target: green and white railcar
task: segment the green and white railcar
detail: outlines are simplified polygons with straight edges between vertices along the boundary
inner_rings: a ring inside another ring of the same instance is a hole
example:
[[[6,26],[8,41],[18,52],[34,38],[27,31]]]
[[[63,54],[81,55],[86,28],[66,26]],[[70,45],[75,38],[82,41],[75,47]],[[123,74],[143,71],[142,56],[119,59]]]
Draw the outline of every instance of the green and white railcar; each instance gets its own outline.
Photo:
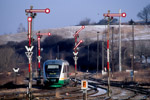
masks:
[[[63,87],[61,86],[65,85],[69,83],[69,63],[67,61],[63,60],[48,60],[44,62],[43,67],[43,74],[44,84],[49,87]]]

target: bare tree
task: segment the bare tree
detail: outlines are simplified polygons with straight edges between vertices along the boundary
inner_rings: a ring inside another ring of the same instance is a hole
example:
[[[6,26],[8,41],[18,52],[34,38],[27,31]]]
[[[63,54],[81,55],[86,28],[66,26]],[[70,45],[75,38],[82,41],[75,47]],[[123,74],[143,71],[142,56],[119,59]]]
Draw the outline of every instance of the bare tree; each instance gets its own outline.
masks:
[[[0,58],[1,56],[0,61],[0,71],[4,71],[3,72],[7,71],[11,71],[13,69],[11,68],[18,67],[20,63],[24,63],[24,61],[23,57],[15,52],[15,49],[14,49],[10,47],[2,47],[4,48],[0,48]]]
[[[101,25],[105,25],[109,22],[105,19],[102,19],[96,24]],[[117,24],[118,23],[118,19],[117,18],[113,18],[111,22],[109,23],[113,24]]]
[[[147,6],[143,8],[143,10],[138,13],[137,16],[143,20],[144,20],[147,25],[149,18],[150,20],[150,4],[148,5]]]
[[[138,44],[138,46],[136,46],[135,51],[136,55],[140,57],[140,63],[142,63],[142,57],[144,54],[145,49],[145,45],[141,40]]]
[[[14,52],[15,51],[11,48],[8,48],[4,47],[6,48],[1,48],[0,51],[0,57],[1,55],[0,63],[0,71],[3,71],[8,69],[9,67],[10,64],[11,66],[10,61],[11,63],[11,56],[13,56]]]
[[[142,56],[146,57],[145,58],[145,64],[148,65],[148,57],[150,57],[150,51],[149,53],[150,49],[149,44],[150,46],[149,41],[139,41],[139,43],[136,47],[135,52],[137,56],[140,56],[140,61],[142,64]]]
[[[18,28],[17,31],[18,33],[25,32],[26,32],[26,30],[22,23],[20,23]]]

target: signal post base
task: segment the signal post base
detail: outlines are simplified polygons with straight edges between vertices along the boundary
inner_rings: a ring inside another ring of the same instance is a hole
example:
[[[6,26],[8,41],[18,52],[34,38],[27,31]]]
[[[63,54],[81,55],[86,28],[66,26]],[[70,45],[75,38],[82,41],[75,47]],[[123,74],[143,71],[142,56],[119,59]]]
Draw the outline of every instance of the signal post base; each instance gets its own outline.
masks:
[[[83,89],[83,100],[87,100],[87,90],[85,89]]]

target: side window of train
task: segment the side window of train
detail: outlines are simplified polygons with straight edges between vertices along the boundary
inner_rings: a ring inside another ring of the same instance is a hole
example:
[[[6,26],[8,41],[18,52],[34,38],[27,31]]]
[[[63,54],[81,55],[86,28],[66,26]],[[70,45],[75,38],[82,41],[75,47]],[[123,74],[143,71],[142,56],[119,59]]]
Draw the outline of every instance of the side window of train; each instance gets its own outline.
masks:
[[[67,65],[68,71],[69,74],[69,65]]]
[[[66,73],[66,65],[64,65],[63,73]]]
[[[67,64],[66,66],[66,74],[67,72]]]
[[[66,67],[66,73],[67,71],[67,65]]]
[[[65,67],[64,65],[63,72],[64,74],[65,72]]]
[[[69,77],[69,66],[67,64],[67,77]]]

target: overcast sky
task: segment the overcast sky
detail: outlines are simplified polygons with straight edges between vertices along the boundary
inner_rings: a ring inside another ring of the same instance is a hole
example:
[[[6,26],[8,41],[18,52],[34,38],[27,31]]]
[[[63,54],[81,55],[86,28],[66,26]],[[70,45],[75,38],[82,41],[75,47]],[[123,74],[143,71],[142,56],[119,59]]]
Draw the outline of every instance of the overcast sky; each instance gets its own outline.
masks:
[[[92,22],[97,22],[101,19],[104,18],[102,13],[107,13],[108,9],[109,10],[113,13],[118,13],[119,9],[123,10],[121,11],[127,13],[127,17],[122,19],[123,22],[128,21],[131,19],[135,20],[139,20],[141,19],[137,18],[137,13],[143,9],[147,4],[150,4],[150,0],[0,0],[0,13],[1,11],[0,18],[0,34],[9,33],[16,33],[20,23],[22,23],[25,28],[27,29],[27,17],[25,13],[25,9],[29,9],[31,4],[35,7],[32,9],[43,9],[48,8],[51,10],[50,14],[38,13],[35,19],[34,18],[33,29],[34,30],[46,29],[51,28],[58,28],[76,25],[82,20],[86,18],[90,18]]]

